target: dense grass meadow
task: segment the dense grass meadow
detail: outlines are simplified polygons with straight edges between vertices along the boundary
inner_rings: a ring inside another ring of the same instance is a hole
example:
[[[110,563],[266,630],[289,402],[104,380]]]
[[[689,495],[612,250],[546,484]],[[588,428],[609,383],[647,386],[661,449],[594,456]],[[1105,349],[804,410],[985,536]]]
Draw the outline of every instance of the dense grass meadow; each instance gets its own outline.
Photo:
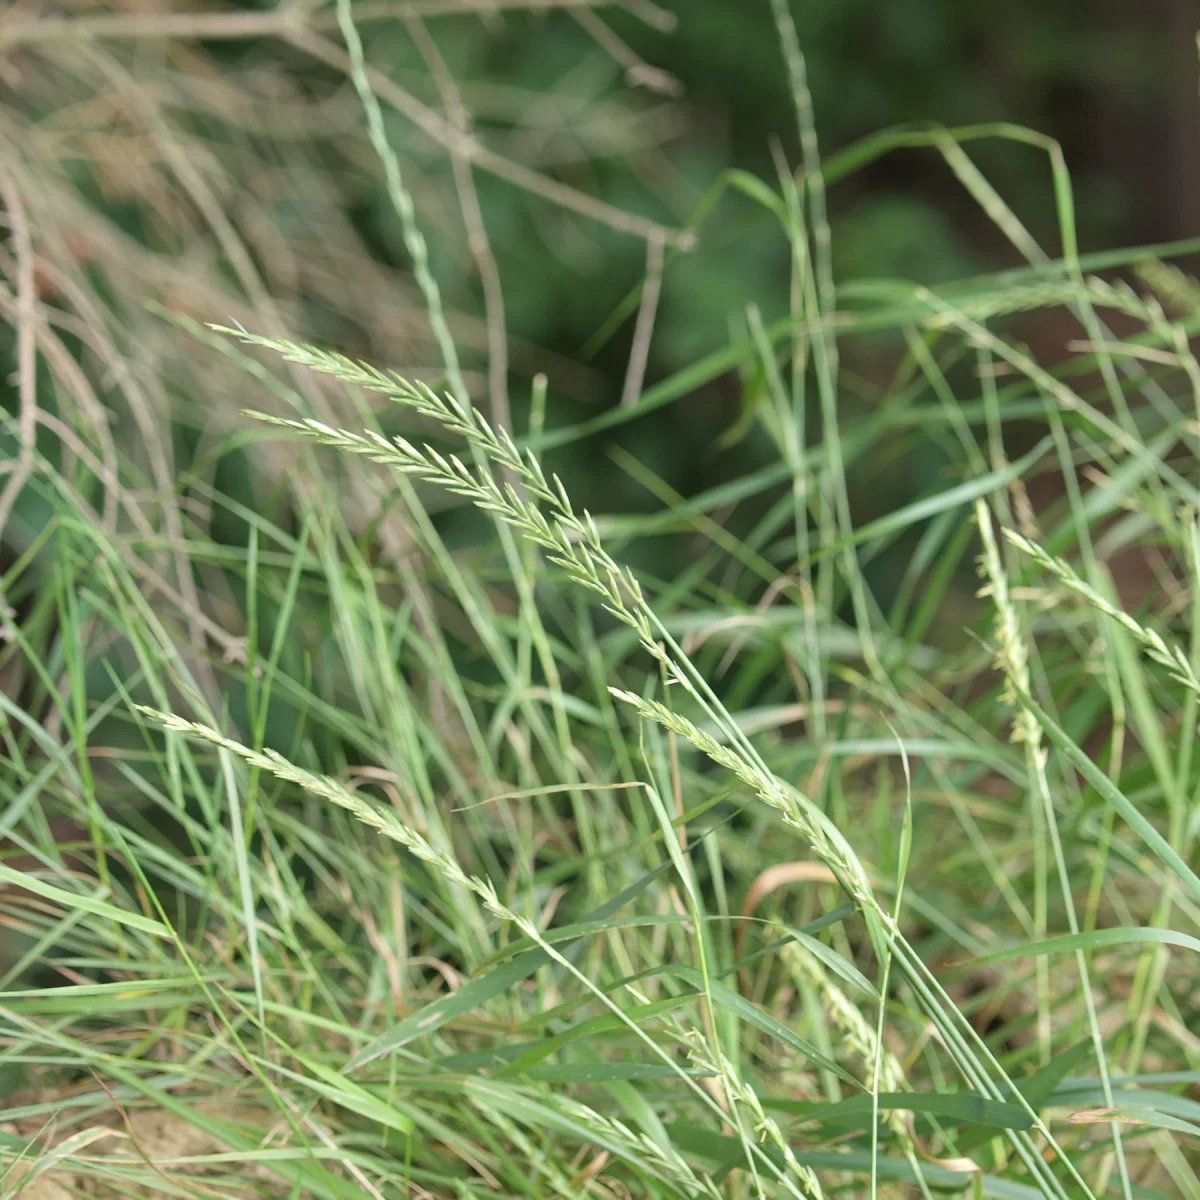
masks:
[[[637,30],[686,38],[689,12],[641,0],[283,0],[275,7],[135,3],[21,6],[0,14],[0,456],[0,1195],[11,1197],[547,1198],[986,1197],[998,1200],[1200,1200],[1200,292],[1185,268],[1192,243],[1081,250],[1090,219],[1058,142],[1019,124],[905,124],[829,146],[788,0],[757,0],[770,53],[754,66],[783,96],[757,172],[675,157],[680,80],[642,55]],[[906,277],[839,251],[839,194],[877,164],[903,155],[935,167],[1017,266]],[[541,335],[584,325],[602,306],[571,356]],[[1023,163],[1020,204],[988,163]]]

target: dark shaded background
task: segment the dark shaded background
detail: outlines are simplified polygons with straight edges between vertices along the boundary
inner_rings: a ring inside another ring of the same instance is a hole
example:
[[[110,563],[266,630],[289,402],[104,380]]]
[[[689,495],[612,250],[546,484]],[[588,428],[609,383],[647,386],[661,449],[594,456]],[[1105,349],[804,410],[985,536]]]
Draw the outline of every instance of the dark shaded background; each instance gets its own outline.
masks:
[[[1200,112],[1196,40],[1200,10],[1191,0],[1103,1],[1082,5],[1070,0],[902,0],[809,0],[791,5],[805,52],[822,152],[827,156],[887,126],[933,121],[952,126],[1004,120],[1058,138],[1072,173],[1081,251],[1168,241],[1200,234]],[[776,30],[766,0],[688,0],[670,6],[679,19],[672,32],[655,32],[629,14],[606,8],[604,17],[640,56],[681,81],[677,134],[642,154],[597,165],[574,180],[666,221],[682,221],[708,182],[733,165],[775,181],[774,142],[794,166],[800,153]],[[931,284],[1022,263],[1019,255],[934,152],[905,150],[888,155],[830,188],[836,271],[840,278],[897,277]],[[647,381],[651,383],[729,340],[731,312],[753,299],[768,315],[783,311],[788,259],[777,230],[747,202],[730,197],[703,226],[699,251],[669,266]],[[613,238],[593,263],[548,256],[523,281],[521,266],[538,241],[520,238],[500,246],[515,333],[596,368],[606,382],[592,404],[612,404],[619,393],[631,323],[598,354],[583,356],[590,338],[643,268],[640,247]],[[713,443],[738,418],[740,383],[731,377],[621,432],[620,439],[680,491],[689,495],[755,464],[754,439],[718,457]],[[1044,154],[1009,141],[971,142],[970,156],[1051,256],[1060,249],[1049,165]],[[482,42],[483,71],[550,89],[585,47],[586,36],[572,21],[548,17],[563,67],[513,21]],[[885,479],[850,480],[863,518],[905,501],[937,465],[932,447],[912,447],[891,463]],[[650,503],[609,464],[601,443],[572,454],[563,470],[590,482],[585,499],[600,508]],[[1020,334],[1042,362],[1058,361],[1079,328],[1055,309],[1023,323]],[[587,416],[588,408],[559,396],[560,410]],[[491,220],[499,225],[505,200],[497,193]]]
[[[1006,120],[1058,138],[1074,179],[1081,250],[1182,239],[1200,232],[1200,118],[1196,38],[1200,12],[1191,0],[1104,1],[1083,5],[1067,0],[962,3],[955,0],[809,0],[792,6],[805,51],[822,149],[826,156],[889,125],[932,121],[952,126]],[[774,140],[794,166],[800,153],[777,36],[766,0],[688,0],[668,6],[679,19],[672,32],[658,32],[618,8],[603,8],[603,17],[631,49],[681,82],[682,95],[667,101],[642,92],[648,127],[669,131],[641,152],[559,169],[562,178],[665,221],[682,222],[709,183],[733,165],[775,181]],[[830,189],[836,268],[840,278],[897,277],[931,283],[1020,263],[1020,257],[933,152],[903,151],[889,155]],[[600,351],[585,355],[589,341],[644,269],[640,245],[588,228],[579,246],[546,244],[521,196],[484,182],[487,214],[501,263],[512,330],[517,336],[589,365],[605,382],[585,395],[591,405],[612,403],[619,393],[632,322]],[[788,259],[776,229],[749,205],[732,197],[703,226],[700,251],[669,266],[648,378],[650,383],[728,340],[730,313],[752,299],[768,314],[782,309]],[[475,28],[439,23],[438,36],[462,39],[456,48],[463,73],[545,90],[585,89],[589,35],[562,13],[539,18],[504,18]],[[712,479],[702,450],[737,413],[735,385],[678,404],[627,433],[684,492]],[[973,159],[1051,256],[1059,250],[1049,168],[1044,155],[1010,142],[972,142]],[[1076,331],[1059,315],[1022,332],[1037,352],[1053,357]],[[654,453],[655,438],[669,438],[680,454]],[[469,305],[470,280],[463,278],[454,293]],[[570,396],[558,399],[563,412],[575,407]],[[392,53],[405,56],[398,31]],[[663,121],[665,104],[679,106]]]
[[[1009,120],[1058,138],[1074,177],[1082,250],[1185,238],[1200,231],[1200,115],[1196,40],[1200,11],[1190,0],[1104,1],[1082,5],[1066,0],[960,3],[955,0],[911,0],[889,5],[872,0],[808,0],[792,7],[806,55],[821,147],[826,155],[886,126],[928,121],[952,125]],[[685,87],[686,130],[668,153],[694,179],[733,163],[774,179],[769,143],[778,137],[793,164],[800,157],[777,39],[766,1],[691,0],[674,6],[680,22],[670,35],[653,35],[632,19],[611,21],[647,59],[676,75]],[[842,277],[898,276],[930,282],[1019,262],[1017,254],[933,154],[908,151],[891,154],[831,190],[837,266]],[[971,154],[1021,219],[1053,255],[1057,250],[1056,222],[1045,157],[1009,143],[973,143]],[[687,305],[675,295],[661,352],[667,358],[675,347],[675,323],[706,326],[704,287]],[[742,263],[748,281],[777,283],[776,271],[747,257]],[[722,280],[714,272],[709,285],[715,292]]]

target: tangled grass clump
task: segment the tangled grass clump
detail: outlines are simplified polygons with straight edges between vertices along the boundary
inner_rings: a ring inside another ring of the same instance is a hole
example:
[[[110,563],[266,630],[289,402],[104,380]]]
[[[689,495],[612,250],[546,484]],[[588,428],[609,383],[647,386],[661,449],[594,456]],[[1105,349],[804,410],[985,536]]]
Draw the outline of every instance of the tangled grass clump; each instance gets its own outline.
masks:
[[[371,63],[364,4],[0,22],[0,38],[35,82],[21,106],[4,96],[5,320],[16,360],[0,563],[3,945],[0,1150],[5,1194],[391,1196],[791,1197],[962,1194],[1021,1200],[1196,1195],[1200,885],[1196,872],[1200,627],[1194,283],[1131,250],[1143,289],[1099,278],[1074,244],[1070,180],[1055,144],[1017,129],[893,131],[822,161],[789,7],[773,1],[805,170],[732,183],[773,217],[792,273],[789,310],[764,317],[748,298],[727,345],[664,381],[645,378],[661,286],[676,249],[706,236],[621,214],[469,135],[461,88],[409,4],[407,29],[444,104],[435,113]],[[620,404],[580,424],[564,420],[544,381],[511,369],[501,287],[473,175],[483,170],[528,184],[546,202],[646,244],[647,278],[619,315],[632,328]],[[939,288],[833,278],[827,186],[898,144],[937,151],[1031,265]],[[610,436],[732,370],[745,381],[740,433],[772,458],[686,498],[625,449],[614,457],[662,506],[655,511],[584,510],[567,449]],[[393,109],[442,142],[479,284],[481,321],[449,304],[431,249],[447,237],[393,126]],[[1042,251],[967,156],[984,133],[1045,150],[1060,204],[1061,254]],[[342,71],[351,86],[265,108],[247,102],[254,72],[183,45],[251,31]],[[321,151],[386,194],[414,279],[383,269],[360,240],[304,127],[314,112],[341,123]],[[1022,316],[1063,308],[1082,337],[1067,362],[1042,365],[1014,334]],[[861,520],[856,498],[932,444],[938,464],[908,501]],[[84,117],[102,100],[146,156],[118,166]],[[863,363],[887,364],[892,383],[861,404]],[[70,135],[54,132],[58,105],[80,105]],[[131,52],[122,37],[169,46],[161,58]]]

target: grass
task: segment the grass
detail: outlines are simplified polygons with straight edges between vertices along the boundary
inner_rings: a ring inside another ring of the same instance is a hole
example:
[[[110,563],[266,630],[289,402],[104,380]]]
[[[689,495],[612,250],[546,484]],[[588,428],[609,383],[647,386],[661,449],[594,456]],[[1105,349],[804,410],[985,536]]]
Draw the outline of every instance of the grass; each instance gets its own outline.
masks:
[[[800,129],[804,174],[725,179],[775,219],[793,273],[789,314],[736,313],[729,345],[672,377],[641,386],[658,285],[684,238],[641,224],[651,276],[618,315],[637,332],[623,404],[578,425],[557,423],[545,379],[513,384],[494,289],[481,337],[470,345],[426,261],[423,211],[379,105],[397,101],[367,66],[348,2],[316,21],[340,26],[349,76],[414,267],[416,294],[385,312],[355,298],[360,343],[386,351],[390,310],[426,322],[395,358],[437,357],[425,372],[397,372],[305,343],[288,329],[316,304],[311,281],[278,303],[283,272],[265,280],[205,174],[202,142],[185,143],[133,69],[178,88],[177,68],[18,25],[4,36],[42,49],[37,79],[85,62],[141,120],[168,183],[135,194],[167,221],[185,197],[203,217],[183,310],[184,268],[166,252],[139,251],[7,109],[5,133],[21,149],[4,180],[9,225],[0,308],[12,332],[19,384],[8,440],[1,704],[6,952],[0,998],[4,1194],[329,1196],[782,1196],[1195,1197],[1200,1111],[1196,754],[1200,621],[1195,444],[1200,423],[1197,286],[1169,265],[1172,247],[1080,258],[1069,177],[1053,142],[1014,128],[888,132],[821,162],[788,6],[773,4]],[[874,156],[904,145],[938,152],[1030,265],[934,290],[893,281],[833,281],[824,189]],[[743,434],[771,449],[764,466],[685,499],[628,451],[617,459],[661,507],[640,514],[581,511],[547,464],[567,446],[633,421],[732,371],[743,381]],[[1047,156],[1062,247],[1044,251],[967,157],[979,136],[1010,137]],[[312,184],[329,259],[304,263],[335,308],[360,277],[375,301],[387,290],[317,187],[324,175],[296,146],[267,168]],[[906,502],[861,519],[861,489],[932,445],[939,463]],[[1039,364],[1017,338],[1022,317],[1063,308],[1078,321],[1071,354]],[[467,153],[454,180],[486,295],[494,286]],[[89,258],[72,264],[53,223],[68,211],[88,230]],[[683,544],[689,566],[666,579],[654,567]]]

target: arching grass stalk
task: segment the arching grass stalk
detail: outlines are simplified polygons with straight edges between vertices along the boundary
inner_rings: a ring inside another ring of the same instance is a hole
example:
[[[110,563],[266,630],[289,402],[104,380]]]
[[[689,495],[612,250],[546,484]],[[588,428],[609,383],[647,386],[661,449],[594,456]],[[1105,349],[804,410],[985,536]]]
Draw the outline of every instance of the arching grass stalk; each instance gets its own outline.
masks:
[[[334,429],[313,420],[299,421],[249,414],[325,446],[361,456],[462,496],[544,549],[571,579],[597,596],[605,609],[636,632],[642,648],[660,663],[667,679],[685,689],[725,741],[701,730],[693,721],[660,703],[617,690],[613,694],[639,714],[682,737],[710,759],[732,771],[791,828],[799,833],[853,899],[881,961],[889,954],[913,990],[963,1078],[983,1094],[1022,1105],[1032,1122],[1032,1131],[1010,1130],[1007,1137],[1044,1194],[1065,1200],[1068,1192],[1042,1155],[1047,1145],[1083,1196],[1094,1195],[1038,1114],[1029,1106],[993,1054],[901,933],[892,915],[878,902],[859,858],[834,823],[801,792],[774,774],[646,601],[635,577],[608,554],[588,513],[577,513],[559,479],[547,477],[533,453],[522,454],[507,431],[494,429],[480,413],[393,374],[320,349],[233,329],[225,331],[250,344],[273,350],[289,362],[320,371],[347,384],[383,394],[466,440],[479,467],[469,467],[457,456],[382,435]],[[492,467],[520,483],[499,482]]]
[[[334,780],[300,768],[272,749],[254,750],[209,727],[144,706],[137,710],[169,732],[207,742],[255,767],[346,810],[365,824],[402,846],[453,885],[476,895],[485,910],[500,920],[509,923],[585,987],[658,1058],[670,1067],[701,1103],[722,1120],[725,1115],[710,1095],[679,1067],[671,1057],[592,980],[546,938],[533,922],[503,902],[491,882],[467,873],[451,854],[437,847],[393,813],[360,797]],[[570,1104],[582,1123],[603,1131],[609,1141],[623,1145],[629,1158],[660,1179],[682,1187],[687,1195],[719,1200],[720,1194],[710,1179],[700,1179],[677,1152],[580,1103],[560,1098],[558,1102]],[[745,1143],[753,1166],[767,1170],[800,1200],[820,1200],[823,1191],[811,1170],[791,1160],[801,1185],[800,1190],[772,1160],[751,1143]],[[750,1090],[734,1076],[723,1056],[706,1054],[705,1063],[722,1076],[731,1093],[744,1101]],[[772,1120],[756,1104],[753,1109],[759,1124],[778,1146],[786,1141]]]
[[[976,516],[984,546],[983,567],[996,611],[996,624],[1000,664],[1012,688],[1025,695],[1032,691],[1026,646],[1018,614],[1007,584],[989,511],[981,499],[976,505]],[[1071,933],[1077,935],[1080,929],[1047,775],[1048,754],[1040,725],[1028,710],[1019,708],[1014,723],[1013,739],[1023,744],[1030,778],[1034,783],[1033,802],[1041,812],[1042,822],[1049,833],[1059,879],[1063,905]],[[1086,955],[1082,949],[1076,951],[1076,964],[1092,1043],[1099,1071],[1106,1107],[1114,1107],[1111,1083]],[[1131,1185],[1119,1124],[1114,1120],[1110,1125],[1110,1134],[1126,1200],[1131,1200]],[[1037,549],[1018,535],[1013,541],[1032,552]]]

